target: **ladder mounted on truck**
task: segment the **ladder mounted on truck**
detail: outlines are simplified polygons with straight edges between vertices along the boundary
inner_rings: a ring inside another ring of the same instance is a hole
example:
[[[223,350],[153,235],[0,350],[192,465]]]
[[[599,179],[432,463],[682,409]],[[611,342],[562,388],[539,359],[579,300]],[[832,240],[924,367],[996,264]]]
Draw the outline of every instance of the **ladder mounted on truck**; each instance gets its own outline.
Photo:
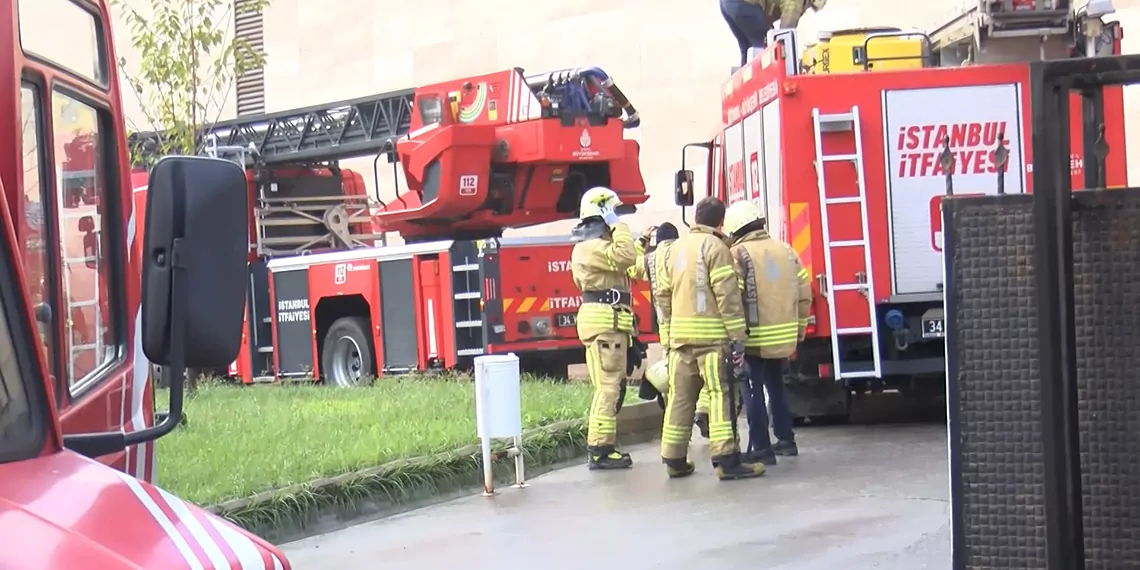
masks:
[[[815,146],[815,164],[819,194],[826,273],[819,279],[821,291],[827,298],[829,324],[831,333],[832,363],[834,378],[838,380],[861,378],[879,378],[881,374],[881,359],[875,302],[872,255],[869,241],[871,235],[868,215],[859,109],[854,105],[849,111],[835,114],[824,114],[817,108],[812,111]],[[861,221],[861,236],[855,239],[836,240],[832,238],[831,221],[832,209],[848,210],[853,205],[858,207]],[[856,367],[844,362],[843,338],[870,335],[873,360],[869,369],[865,366]],[[856,195],[829,190],[827,183],[827,163],[851,163],[855,171]],[[849,304],[852,292],[862,295],[866,306],[866,320],[855,324],[838,319],[840,297],[846,299],[845,306]],[[836,154],[824,152],[823,136],[828,133],[849,133],[853,139],[852,152]],[[837,277],[835,257],[842,256],[850,263],[854,258],[845,252],[858,249],[865,270],[852,275],[852,280]]]
[[[253,211],[258,256],[296,255],[318,248],[341,248],[369,247],[383,236],[372,231],[372,209],[380,204],[368,194],[362,184],[358,187],[342,180],[338,162],[343,159],[394,154],[396,140],[410,131],[414,91],[410,89],[258,116],[240,117],[212,125],[199,133],[198,145],[209,156],[232,160],[252,170],[257,193]],[[131,148],[142,154],[157,154],[161,147],[159,134],[151,132],[132,135]],[[308,175],[287,171],[285,167],[328,169],[325,175]]]
[[[1078,56],[1111,55],[1112,39],[1091,41],[1087,38],[1099,36],[1104,25],[1099,18],[1114,12],[1111,0],[971,0],[973,5],[929,33],[935,63],[942,66],[954,66],[972,64],[994,64],[1068,58],[1076,51]]]

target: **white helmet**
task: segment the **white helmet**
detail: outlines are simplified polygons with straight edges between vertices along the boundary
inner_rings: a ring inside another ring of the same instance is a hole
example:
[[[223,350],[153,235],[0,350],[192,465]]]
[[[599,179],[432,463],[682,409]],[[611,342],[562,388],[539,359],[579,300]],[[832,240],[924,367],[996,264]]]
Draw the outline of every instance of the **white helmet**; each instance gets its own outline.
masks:
[[[753,203],[749,201],[740,201],[733,204],[726,210],[723,227],[726,234],[732,235],[742,228],[755,221],[765,221],[766,217],[763,211]]]
[[[580,207],[580,219],[602,216],[602,210],[608,208],[614,209],[623,204],[615,191],[608,188],[599,186],[586,191],[581,198]]]
[[[666,359],[661,359],[656,362],[645,370],[644,376],[644,380],[649,382],[663,396],[667,396],[669,391],[669,381],[667,363]]]

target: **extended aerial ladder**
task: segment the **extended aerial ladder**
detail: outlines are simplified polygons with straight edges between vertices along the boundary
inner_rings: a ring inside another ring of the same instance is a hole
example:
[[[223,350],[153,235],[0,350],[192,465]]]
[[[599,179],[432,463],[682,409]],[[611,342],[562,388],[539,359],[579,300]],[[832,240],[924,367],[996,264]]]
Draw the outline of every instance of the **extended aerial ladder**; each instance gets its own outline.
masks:
[[[622,136],[622,130],[639,126],[638,114],[612,80],[598,68],[581,68],[527,76],[519,69],[293,110],[220,122],[200,131],[197,145],[208,153],[245,164],[255,187],[253,210],[257,252],[262,258],[318,250],[370,246],[387,232],[397,231],[406,239],[495,237],[508,227],[523,227],[576,216],[578,197],[591,185],[613,186],[631,206],[647,199],[637,163],[639,147]],[[339,160],[374,156],[375,197],[340,173]],[[387,202],[379,199],[379,158],[402,166],[408,189]],[[131,144],[136,156],[155,154],[161,145],[157,133],[133,134]],[[297,169],[320,169],[324,176],[300,176]]]

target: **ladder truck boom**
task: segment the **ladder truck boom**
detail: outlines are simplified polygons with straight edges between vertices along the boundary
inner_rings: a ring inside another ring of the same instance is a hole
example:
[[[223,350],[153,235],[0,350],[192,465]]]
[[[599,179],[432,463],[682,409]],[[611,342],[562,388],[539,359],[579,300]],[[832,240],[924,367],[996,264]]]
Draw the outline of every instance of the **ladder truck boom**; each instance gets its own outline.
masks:
[[[237,153],[239,148],[244,151],[240,161],[248,166],[327,162],[373,155],[394,149],[394,141],[410,131],[414,90],[408,89],[267,114],[237,118],[219,122],[199,131],[198,142],[202,149],[214,144],[224,152]],[[143,132],[131,135],[131,147],[144,156],[154,156],[161,148],[161,133]]]
[[[591,186],[608,186],[618,192],[626,206],[635,207],[647,199],[638,161],[639,143],[624,138],[623,131],[640,125],[639,113],[607,74],[594,66],[531,74],[514,69],[355,99],[221,122],[202,129],[197,136],[199,147],[241,163],[251,171],[257,250],[260,255],[288,255],[316,249],[339,249],[368,246],[388,232],[399,232],[405,240],[499,237],[505,228],[519,228],[576,217],[580,195]],[[407,187],[388,200],[370,199],[362,183],[350,189],[331,184],[287,183],[283,178],[297,179],[297,172],[283,172],[282,168],[327,168],[324,180],[342,178],[338,161],[374,155],[373,183],[379,187],[378,162],[382,155],[402,169]],[[160,133],[138,133],[130,140],[137,156],[145,157],[162,148]]]

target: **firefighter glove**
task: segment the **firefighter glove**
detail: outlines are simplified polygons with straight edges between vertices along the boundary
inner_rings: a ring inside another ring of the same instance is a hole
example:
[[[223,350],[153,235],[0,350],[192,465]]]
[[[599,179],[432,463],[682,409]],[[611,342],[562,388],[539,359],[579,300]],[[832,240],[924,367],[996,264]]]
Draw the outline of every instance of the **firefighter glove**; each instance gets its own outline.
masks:
[[[735,366],[741,366],[744,362],[745,348],[742,342],[738,341],[733,341],[731,344],[732,361]]]
[[[618,215],[614,207],[606,205],[600,209],[600,215],[606,224],[612,227],[618,222]]]

